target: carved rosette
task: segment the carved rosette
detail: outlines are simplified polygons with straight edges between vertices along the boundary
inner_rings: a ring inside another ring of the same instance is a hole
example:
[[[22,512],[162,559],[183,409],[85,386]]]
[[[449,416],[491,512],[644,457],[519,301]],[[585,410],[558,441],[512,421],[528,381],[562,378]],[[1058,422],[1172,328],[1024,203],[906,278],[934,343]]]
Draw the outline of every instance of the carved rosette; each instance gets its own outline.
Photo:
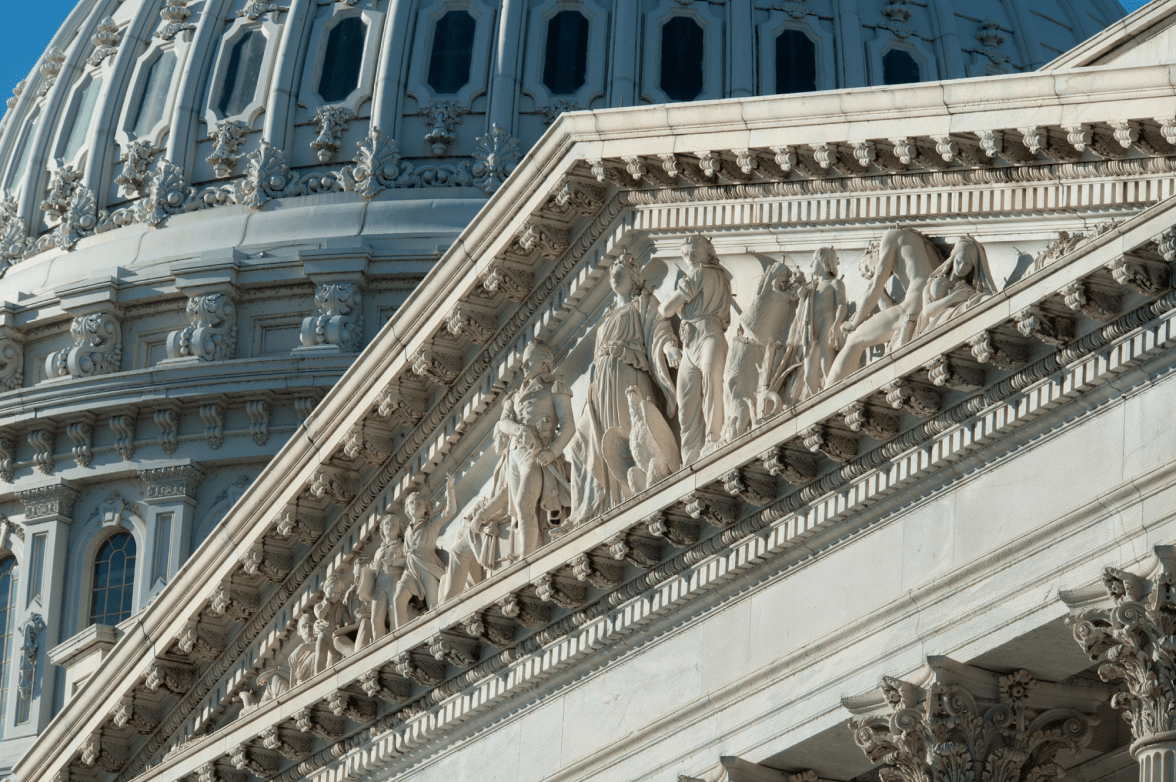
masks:
[[[112,313],[95,313],[74,318],[70,328],[74,347],[52,352],[46,359],[46,372],[48,377],[89,377],[113,373],[119,370],[122,352],[121,323]]]
[[[962,780],[984,780],[988,782],[1015,782],[1056,778],[1063,772],[1054,760],[1062,750],[1077,754],[1092,738],[1091,724],[1098,721],[1077,708],[1055,706],[1066,695],[1085,688],[1043,685],[1022,669],[998,678],[995,684],[983,680],[997,675],[973,669],[969,673],[954,671],[968,668],[945,660],[927,683],[920,685],[889,677],[882,679],[881,695],[892,713],[850,721],[855,740],[871,763],[879,764],[883,782],[958,782]],[[1035,690],[1049,686],[1051,697],[1034,698]],[[1089,696],[1075,695],[1075,702],[1088,707]],[[855,711],[852,698],[845,704]]]
[[[204,361],[219,361],[230,360],[235,357],[237,329],[234,323],[235,309],[232,299],[227,293],[212,293],[195,296],[189,299],[186,309],[189,326],[168,334],[166,345],[168,356],[173,359],[194,358]]]
[[[358,352],[362,346],[363,338],[362,296],[358,284],[351,282],[320,284],[316,289],[315,304],[319,314],[303,320],[300,338],[303,346],[310,347],[323,345],[334,346],[345,352]]]

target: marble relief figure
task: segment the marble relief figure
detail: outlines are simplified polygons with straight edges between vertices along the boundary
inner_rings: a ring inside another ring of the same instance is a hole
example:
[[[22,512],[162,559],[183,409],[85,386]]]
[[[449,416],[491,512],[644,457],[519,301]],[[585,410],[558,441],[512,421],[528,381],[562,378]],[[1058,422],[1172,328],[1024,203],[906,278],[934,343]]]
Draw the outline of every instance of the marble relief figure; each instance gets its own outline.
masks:
[[[984,248],[970,236],[963,236],[957,241],[947,260],[934,271],[923,292],[923,305],[916,333],[922,334],[953,318],[991,296],[997,291]]]
[[[358,560],[355,566],[355,592],[364,607],[363,621],[357,632],[356,647],[361,648],[371,641],[382,637],[390,630],[392,595],[404,571],[405,563],[404,555],[403,520],[395,514],[385,514],[380,521],[381,542],[370,561]]]
[[[531,342],[524,351],[522,361],[524,378],[519,389],[506,399],[496,430],[505,476],[514,543],[512,558],[516,560],[526,556],[538,549],[547,530],[562,520],[563,510],[571,505],[570,469],[562,453],[575,434],[570,387],[552,374],[554,359],[551,349],[543,342]]]
[[[731,319],[732,291],[727,272],[722,268],[710,239],[698,234],[686,237],[682,244],[682,255],[690,270],[677,283],[674,290],[660,306],[659,313],[667,319],[677,314],[681,319],[680,334],[681,347],[673,346],[668,349],[669,366],[678,368],[676,391],[680,425],[682,464],[692,464],[702,455],[711,451],[721,442],[724,419],[723,379],[728,350],[725,334]]]
[[[418,492],[411,493],[404,499],[404,513],[406,517],[403,534],[404,569],[394,589],[392,603],[393,628],[401,627],[411,620],[410,602],[414,597],[428,609],[435,608],[439,603],[439,585],[446,571],[437,554],[437,539],[442,525],[454,516],[458,509],[453,474],[447,476],[446,497],[446,508],[440,516],[432,513],[424,496]]]
[[[776,389],[796,362],[786,342],[796,313],[803,276],[793,272],[783,261],[772,261],[758,282],[754,299],[741,315],[724,373],[724,410],[727,418],[722,439],[730,440],[745,434],[761,416],[762,403],[765,397],[771,399],[771,412],[776,412],[784,404]]]
[[[466,517],[449,553],[449,561],[439,595],[439,601],[443,603],[483,580],[489,572],[508,564],[511,559],[511,549],[503,545],[500,535],[501,524],[509,518],[509,488],[505,483],[505,465],[495,473],[490,494],[477,500],[472,510]]]
[[[597,329],[592,374],[588,397],[577,422],[577,432],[568,449],[571,466],[571,512],[568,520],[573,524],[593,518],[628,497],[636,489],[629,480],[630,471],[636,468],[642,475],[642,488],[681,467],[677,444],[668,423],[677,413],[677,399],[669,362],[677,346],[669,320],[660,313],[658,300],[646,287],[644,275],[634,256],[625,252],[614,261],[608,273],[615,301],[602,315]],[[634,443],[633,411],[637,411],[640,426]],[[657,451],[647,459],[640,459],[646,446]]]
[[[844,282],[839,277],[839,257],[834,247],[821,247],[814,252],[811,278],[801,291],[797,314],[789,341],[803,365],[796,401],[803,401],[822,390],[844,336],[840,328],[847,315],[848,304]]]
[[[840,327],[846,335],[844,346],[834,361],[825,382],[827,387],[857,370],[867,349],[879,345],[888,345],[891,352],[914,338],[924,302],[923,291],[935,270],[939,267],[941,256],[928,237],[916,230],[908,228],[892,228],[882,234],[875,261],[862,263],[862,271],[868,282],[868,287],[853,316]],[[893,301],[885,290],[892,279],[897,280],[905,293],[900,301]]]
[[[314,667],[316,673],[321,672],[354,651],[354,644],[345,634],[355,629],[355,624],[347,604],[351,593],[350,579],[346,579],[339,574],[333,573],[325,578],[322,585],[322,596],[313,609],[315,618],[314,627],[316,638]]]

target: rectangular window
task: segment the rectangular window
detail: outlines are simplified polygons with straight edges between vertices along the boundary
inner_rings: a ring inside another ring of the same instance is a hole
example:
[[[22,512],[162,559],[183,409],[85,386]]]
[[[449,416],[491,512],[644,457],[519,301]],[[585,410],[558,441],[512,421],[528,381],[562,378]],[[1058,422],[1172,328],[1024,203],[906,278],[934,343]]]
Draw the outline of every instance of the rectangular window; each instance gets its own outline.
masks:
[[[32,541],[29,586],[29,592],[27,604],[31,605],[34,600],[43,600],[42,593],[43,585],[44,562],[47,539],[47,533],[41,533],[34,536]]]
[[[166,583],[168,579],[171,529],[174,513],[160,513],[156,519],[156,534],[152,581],[152,586],[161,581]]]

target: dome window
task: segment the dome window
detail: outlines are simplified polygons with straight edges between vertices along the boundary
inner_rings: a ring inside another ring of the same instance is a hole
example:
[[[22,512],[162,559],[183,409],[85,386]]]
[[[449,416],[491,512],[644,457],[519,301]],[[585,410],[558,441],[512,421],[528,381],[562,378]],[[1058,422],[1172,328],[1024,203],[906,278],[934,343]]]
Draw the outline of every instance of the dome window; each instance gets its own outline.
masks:
[[[28,165],[32,151],[32,141],[36,134],[40,116],[35,116],[28,124],[15,157],[16,165],[12,168],[6,184],[10,189],[20,182]]]
[[[92,79],[79,94],[75,101],[76,105],[73,117],[72,125],[61,156],[64,161],[71,162],[76,158],[86,140],[95,106],[101,87],[101,79]]]
[[[694,19],[683,16],[675,16],[662,27],[660,88],[672,101],[693,101],[703,90],[704,31]]]
[[[317,93],[327,103],[334,103],[343,101],[358,88],[366,36],[366,25],[360,16],[350,16],[345,18],[332,28],[328,37]]]
[[[473,17],[465,10],[454,10],[447,13],[436,22],[427,81],[428,85],[439,94],[455,94],[469,82],[476,23]]]
[[[116,625],[131,615],[136,555],[136,546],[132,534],[121,532],[112,536],[102,544],[95,559],[91,597],[90,624]]]
[[[239,115],[254,101],[266,48],[266,38],[260,30],[250,30],[240,37],[233,45],[230,51],[220,98],[217,104],[217,109],[224,118]]]
[[[816,91],[816,50],[813,41],[803,33],[797,30],[786,30],[776,38],[776,92],[782,94]]]
[[[150,133],[163,117],[176,64],[176,52],[168,50],[158,57],[146,68],[141,95],[131,126],[132,133],[137,137],[143,137]]]
[[[907,51],[892,49],[884,54],[882,58],[884,84],[893,85],[919,82],[921,78],[919,65]]]
[[[0,559],[0,735],[2,735],[9,686],[10,658],[14,641],[14,630],[16,607],[17,561],[12,555]]]
[[[548,23],[543,83],[554,95],[571,95],[584,85],[586,78],[589,22],[580,12],[568,10],[558,13]]]

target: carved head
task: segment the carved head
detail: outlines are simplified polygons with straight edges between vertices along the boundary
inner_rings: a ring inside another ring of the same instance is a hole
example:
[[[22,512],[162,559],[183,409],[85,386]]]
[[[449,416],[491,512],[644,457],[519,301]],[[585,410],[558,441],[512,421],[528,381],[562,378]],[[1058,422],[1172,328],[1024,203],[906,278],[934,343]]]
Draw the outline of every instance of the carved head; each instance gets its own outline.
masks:
[[[424,497],[418,492],[412,492],[405,498],[404,505],[405,512],[412,521],[419,522],[428,517],[428,505]]]
[[[323,582],[322,589],[325,601],[334,602],[342,598],[343,586],[343,581],[335,574],[331,574]]]
[[[823,276],[836,277],[839,270],[839,258],[837,253],[834,248],[829,246],[819,248],[814,252],[813,261],[813,279]]]
[[[621,296],[639,296],[644,286],[644,278],[636,257],[629,253],[624,253],[615,259],[610,269],[610,282],[614,291]]]
[[[540,374],[550,373],[554,366],[554,356],[550,348],[544,342],[534,341],[527,346],[523,353],[522,360],[524,372],[528,377]]]
[[[395,518],[390,514],[385,514],[380,521],[380,528],[381,536],[384,542],[389,544],[395,541],[394,528]]]
[[[310,643],[315,640],[314,623],[314,617],[309,613],[303,613],[298,620],[297,628],[297,632],[304,642]]]
[[[953,278],[961,280],[970,278],[975,269],[979,256],[979,246],[972,237],[965,235],[960,238],[952,249],[949,259],[951,262],[950,273]]]
[[[718,261],[714,246],[708,238],[700,234],[691,234],[684,238],[681,247],[683,260],[692,266],[698,266],[710,263],[717,265]]]

